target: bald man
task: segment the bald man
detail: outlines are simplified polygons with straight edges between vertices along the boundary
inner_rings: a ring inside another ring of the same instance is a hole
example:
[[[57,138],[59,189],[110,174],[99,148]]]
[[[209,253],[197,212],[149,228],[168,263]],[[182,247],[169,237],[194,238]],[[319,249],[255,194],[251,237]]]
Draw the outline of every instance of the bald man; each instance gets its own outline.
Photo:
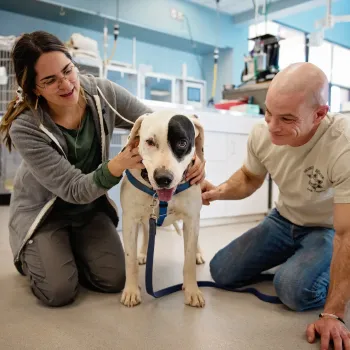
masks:
[[[230,243],[216,254],[210,263],[212,278],[221,285],[239,287],[250,283],[264,271],[279,266],[274,278],[274,286],[281,301],[292,310],[299,311],[324,307],[324,311],[316,322],[307,327],[308,342],[314,342],[316,333],[321,335],[322,349],[328,349],[329,340],[333,339],[336,350],[342,349],[342,338],[346,349],[350,349],[349,332],[342,322],[346,304],[350,298],[350,119],[342,115],[329,113],[327,104],[328,82],[324,73],[311,63],[292,64],[276,76],[270,85],[266,99],[265,121],[256,124],[248,137],[247,154],[244,165],[224,183],[216,187],[205,180],[202,186],[203,203],[208,205],[215,200],[238,200],[250,196],[262,185],[268,172],[281,191],[276,206],[261,223]]]

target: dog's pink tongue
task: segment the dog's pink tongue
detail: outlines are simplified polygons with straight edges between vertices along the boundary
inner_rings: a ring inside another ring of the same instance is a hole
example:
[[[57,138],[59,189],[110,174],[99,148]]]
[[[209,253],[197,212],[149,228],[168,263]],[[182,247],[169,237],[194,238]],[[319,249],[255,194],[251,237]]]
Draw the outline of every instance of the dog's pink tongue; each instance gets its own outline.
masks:
[[[175,190],[174,188],[172,189],[163,189],[157,190],[158,197],[160,201],[164,201],[166,202],[170,201]]]

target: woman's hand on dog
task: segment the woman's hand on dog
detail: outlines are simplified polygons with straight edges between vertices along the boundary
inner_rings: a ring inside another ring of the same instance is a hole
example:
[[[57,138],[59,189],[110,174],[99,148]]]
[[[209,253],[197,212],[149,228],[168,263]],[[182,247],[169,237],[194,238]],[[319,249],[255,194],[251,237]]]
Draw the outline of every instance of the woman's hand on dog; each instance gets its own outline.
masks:
[[[186,176],[186,181],[190,181],[191,186],[192,185],[201,183],[204,180],[205,176],[205,160],[203,163],[196,155],[195,160],[193,166],[190,168]]]
[[[116,177],[120,177],[126,169],[143,169],[145,168],[142,162],[142,158],[139,154],[138,149],[135,145],[128,145],[125,149],[112,159],[108,163],[108,168],[111,174]]]

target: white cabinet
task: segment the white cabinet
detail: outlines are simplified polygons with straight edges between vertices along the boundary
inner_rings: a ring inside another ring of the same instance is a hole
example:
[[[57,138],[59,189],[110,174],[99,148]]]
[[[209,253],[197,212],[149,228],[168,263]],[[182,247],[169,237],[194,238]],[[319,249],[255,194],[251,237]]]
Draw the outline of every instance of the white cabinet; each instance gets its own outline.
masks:
[[[226,213],[230,216],[265,214],[268,210],[268,182],[267,177],[263,184],[254,194],[247,198],[241,200],[227,201],[227,206]],[[228,177],[230,176],[243,165],[246,157],[246,151],[248,138],[248,134],[230,134],[228,141],[228,156],[229,172]]]
[[[205,132],[205,144],[206,172],[206,176],[209,181],[215,185],[219,185],[225,181],[243,165],[246,155],[246,146],[248,138],[248,134],[240,134],[216,132]],[[228,201],[218,201],[212,202],[210,206],[203,206],[201,213],[201,219],[233,217],[247,215],[264,214],[268,212],[268,182],[266,177],[264,184],[251,196],[245,199]]]
[[[206,160],[206,178],[215,185],[218,185],[227,180],[228,172],[227,145],[227,139],[229,134],[209,131],[205,133],[204,156]],[[208,206],[203,206],[201,212],[201,218],[212,218],[221,216],[225,216],[226,208],[226,201],[217,201]]]

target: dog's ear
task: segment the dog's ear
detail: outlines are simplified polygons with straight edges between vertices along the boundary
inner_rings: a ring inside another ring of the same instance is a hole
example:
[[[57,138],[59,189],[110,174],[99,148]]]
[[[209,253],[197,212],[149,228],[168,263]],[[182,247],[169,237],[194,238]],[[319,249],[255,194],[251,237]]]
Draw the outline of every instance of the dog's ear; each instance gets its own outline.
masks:
[[[130,145],[134,145],[134,147],[137,147],[139,143],[139,130],[141,126],[143,120],[145,116],[146,115],[143,115],[139,117],[138,118],[135,122],[128,137],[127,142],[125,147],[129,146]]]
[[[195,142],[196,154],[203,163],[204,159],[204,130],[202,126],[199,121],[199,119],[197,115],[190,116],[195,128]]]

